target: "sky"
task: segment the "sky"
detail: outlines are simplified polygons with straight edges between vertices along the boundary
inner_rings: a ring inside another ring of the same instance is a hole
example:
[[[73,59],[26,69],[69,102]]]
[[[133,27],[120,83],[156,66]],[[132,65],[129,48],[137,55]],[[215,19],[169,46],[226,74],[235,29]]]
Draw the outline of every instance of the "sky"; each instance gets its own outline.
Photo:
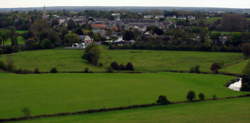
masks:
[[[184,7],[213,7],[234,8],[250,8],[250,0],[0,0],[0,8],[9,8],[30,7],[41,7],[45,5],[48,6],[163,6]]]

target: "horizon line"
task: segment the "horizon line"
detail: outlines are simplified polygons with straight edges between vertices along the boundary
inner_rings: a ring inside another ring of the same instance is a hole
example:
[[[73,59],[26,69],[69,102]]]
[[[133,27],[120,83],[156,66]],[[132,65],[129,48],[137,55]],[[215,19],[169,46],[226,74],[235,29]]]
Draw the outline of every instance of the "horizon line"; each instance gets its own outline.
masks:
[[[54,7],[133,7],[144,8],[142,7],[147,8],[147,7],[150,8],[148,7],[153,8],[162,8],[166,7],[179,8],[211,8],[226,9],[250,9],[250,8],[245,8],[229,7],[212,7],[206,6],[208,7],[203,7],[187,6],[135,6],[137,5],[133,6],[124,6],[116,5],[104,6],[98,5],[94,6],[90,5],[80,6],[62,6],[58,5],[60,6],[46,6],[47,7],[49,8]],[[21,9],[36,8],[41,8],[45,6],[43,6],[32,6],[28,7],[0,7],[0,9]]]

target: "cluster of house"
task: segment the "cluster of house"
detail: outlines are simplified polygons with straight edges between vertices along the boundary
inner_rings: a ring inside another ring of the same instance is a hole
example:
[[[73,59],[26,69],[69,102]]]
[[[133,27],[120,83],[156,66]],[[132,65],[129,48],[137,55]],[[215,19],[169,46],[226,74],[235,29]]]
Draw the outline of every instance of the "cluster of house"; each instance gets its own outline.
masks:
[[[147,32],[147,27],[150,26],[156,26],[164,30],[168,29],[170,26],[176,28],[176,22],[172,21],[158,21],[161,19],[186,19],[193,20],[197,19],[193,16],[174,16],[176,15],[166,17],[163,15],[145,15],[143,18],[139,19],[121,19],[121,14],[119,13],[111,13],[114,18],[114,20],[110,20],[105,18],[95,18],[83,16],[63,17],[55,15],[54,14],[54,18],[58,19],[59,25],[62,25],[67,26],[68,22],[71,20],[75,22],[76,24],[81,25],[88,24],[92,27],[92,32],[100,34],[100,36],[104,37],[107,41],[100,41],[108,44],[116,44],[120,45],[127,44],[131,44],[135,42],[134,40],[126,41],[125,41],[121,35],[119,30],[124,30],[135,29],[141,32],[146,35],[150,35],[150,32]],[[80,37],[82,41],[82,43],[75,43],[71,46],[77,48],[84,48],[89,44],[94,42],[94,40],[89,36],[88,35],[84,36],[81,35]],[[111,37],[115,37],[116,38],[111,38]]]

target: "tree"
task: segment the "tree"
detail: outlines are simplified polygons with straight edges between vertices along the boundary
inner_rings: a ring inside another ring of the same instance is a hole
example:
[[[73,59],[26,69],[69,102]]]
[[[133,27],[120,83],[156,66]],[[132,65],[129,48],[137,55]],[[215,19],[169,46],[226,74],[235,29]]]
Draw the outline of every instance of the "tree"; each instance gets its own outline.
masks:
[[[80,38],[78,34],[77,36],[77,34],[72,32],[68,32],[64,37],[64,45],[73,45],[71,44],[76,43],[80,41]]]
[[[67,26],[68,24],[68,29],[71,30],[76,28],[77,26],[73,20],[71,19],[69,20]]]
[[[194,91],[190,91],[186,94],[188,95],[186,96],[188,101],[193,101],[196,97],[196,95]]]
[[[221,65],[218,63],[213,63],[210,68],[210,70],[214,73],[218,73],[219,69],[221,69]]]
[[[46,39],[45,39],[41,41],[40,46],[41,48],[46,49],[53,48],[54,46],[54,45],[50,40]]]
[[[10,36],[10,30],[4,29],[0,29],[0,43],[2,44],[0,44],[3,48],[5,45],[5,41],[7,41]]]
[[[11,27],[10,30],[10,34],[11,44],[13,47],[18,46],[18,43],[17,38],[18,34],[16,32],[16,28],[15,27]]]
[[[200,73],[200,66],[198,65],[195,66],[190,69],[191,74],[192,73]]]
[[[24,108],[21,110],[25,117],[30,117],[31,116],[31,112],[30,109],[25,107],[26,108]]]
[[[204,100],[205,99],[205,95],[202,93],[201,92],[198,96],[200,100]]]
[[[120,70],[120,67],[118,63],[114,61],[114,62],[111,63],[110,67],[115,70]]]
[[[248,62],[248,63],[243,70],[243,74],[244,76],[242,78],[242,86],[241,91],[250,91],[250,62]]]
[[[130,62],[128,62],[126,66],[126,69],[132,71],[134,71],[134,67],[132,63]]]
[[[222,27],[223,30],[228,31],[244,31],[244,30],[246,26],[246,22],[247,22],[245,17],[239,14],[226,14],[224,15],[223,15],[221,23]]]
[[[101,54],[101,48],[98,46],[94,44],[90,45],[85,49],[85,50],[84,54],[82,58],[86,59],[90,64],[94,65],[98,65]]]
[[[50,72],[51,73],[58,73],[57,68],[55,68],[55,67],[51,69]]]
[[[161,95],[160,97],[159,95],[157,102],[156,100],[157,104],[161,105],[165,105],[170,104],[170,102],[167,98],[166,96]]]
[[[243,55],[247,58],[249,58],[250,56],[250,43],[245,43],[241,45],[241,49],[243,53]]]
[[[125,31],[123,35],[123,39],[128,41],[134,39],[135,37],[132,31]]]

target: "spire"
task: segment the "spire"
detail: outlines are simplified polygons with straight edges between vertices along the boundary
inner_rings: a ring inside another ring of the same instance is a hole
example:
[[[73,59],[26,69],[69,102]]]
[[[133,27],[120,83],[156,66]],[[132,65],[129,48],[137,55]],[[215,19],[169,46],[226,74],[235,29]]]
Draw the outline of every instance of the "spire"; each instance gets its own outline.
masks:
[[[42,17],[43,19],[47,19],[47,14],[46,9],[45,0],[43,0],[43,5],[44,3],[43,9],[43,13]]]

